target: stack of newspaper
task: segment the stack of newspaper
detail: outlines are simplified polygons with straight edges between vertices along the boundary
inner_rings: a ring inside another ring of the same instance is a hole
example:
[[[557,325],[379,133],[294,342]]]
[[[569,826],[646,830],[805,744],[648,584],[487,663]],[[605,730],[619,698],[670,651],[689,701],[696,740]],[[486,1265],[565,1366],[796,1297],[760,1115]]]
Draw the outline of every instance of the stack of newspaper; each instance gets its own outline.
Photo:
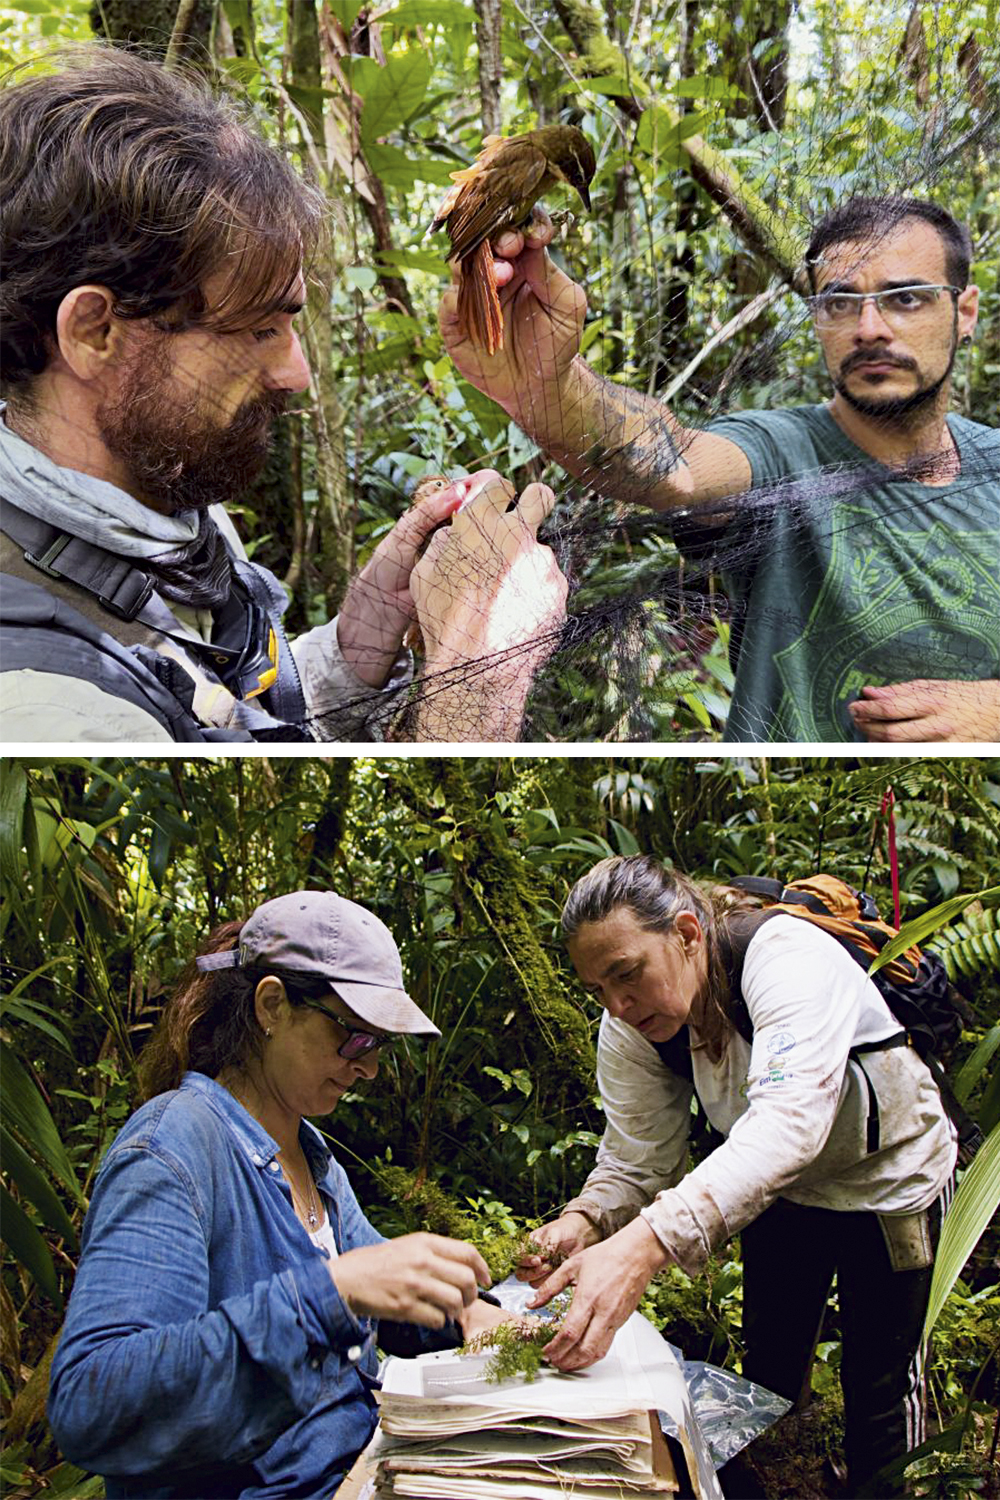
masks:
[[[570,1494],[593,1500],[644,1500],[676,1493],[679,1486],[656,1412],[663,1395],[636,1357],[625,1325],[608,1356],[585,1371],[567,1375],[543,1369],[531,1383],[517,1378],[490,1385],[483,1374],[490,1355],[435,1354],[415,1360],[389,1360],[380,1397],[380,1433],[371,1457],[377,1461],[375,1493],[378,1497],[412,1496],[432,1500],[557,1500]]]

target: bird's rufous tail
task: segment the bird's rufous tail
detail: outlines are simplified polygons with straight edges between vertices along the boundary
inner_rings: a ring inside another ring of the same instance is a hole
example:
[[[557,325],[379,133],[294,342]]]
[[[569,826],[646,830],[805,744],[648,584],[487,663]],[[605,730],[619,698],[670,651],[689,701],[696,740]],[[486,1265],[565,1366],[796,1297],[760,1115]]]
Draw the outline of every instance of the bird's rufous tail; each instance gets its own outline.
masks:
[[[458,298],[458,321],[460,329],[480,347],[492,354],[503,347],[503,323],[494,270],[493,252],[488,241],[483,241],[473,252],[462,259]]]

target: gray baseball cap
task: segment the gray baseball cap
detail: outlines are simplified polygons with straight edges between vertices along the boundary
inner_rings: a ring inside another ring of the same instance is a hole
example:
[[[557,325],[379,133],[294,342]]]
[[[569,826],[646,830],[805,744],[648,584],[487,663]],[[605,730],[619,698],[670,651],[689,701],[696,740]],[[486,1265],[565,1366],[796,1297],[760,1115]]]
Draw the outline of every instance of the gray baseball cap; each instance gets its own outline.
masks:
[[[361,1020],[385,1032],[438,1036],[440,1031],[405,992],[399,951],[388,928],[370,911],[329,891],[298,891],[267,901],[257,908],[241,929],[239,949],[199,956],[195,962],[201,972],[230,967],[274,968],[329,980],[332,988]]]

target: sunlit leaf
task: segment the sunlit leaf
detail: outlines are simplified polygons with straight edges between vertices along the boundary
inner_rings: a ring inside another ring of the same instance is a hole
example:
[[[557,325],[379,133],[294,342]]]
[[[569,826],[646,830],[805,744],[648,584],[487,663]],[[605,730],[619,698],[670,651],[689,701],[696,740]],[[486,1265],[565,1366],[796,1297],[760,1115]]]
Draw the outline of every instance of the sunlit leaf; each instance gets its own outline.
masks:
[[[909,948],[922,942],[932,933],[950,921],[974,901],[995,902],[1000,900],[1000,886],[993,886],[982,890],[957,896],[935,906],[901,927],[896,937],[886,944],[868,970],[868,974],[874,974]]]
[[[366,145],[389,133],[404,121],[420,103],[426,92],[431,74],[431,60],[422,50],[415,50],[389,57],[383,67],[370,58],[351,58],[349,77],[352,88],[362,96],[364,103],[361,119],[362,142]]]
[[[961,1180],[951,1207],[945,1218],[936,1255],[923,1336],[926,1341],[948,1296],[987,1226],[1000,1208],[1000,1126],[996,1126],[976,1154]]]

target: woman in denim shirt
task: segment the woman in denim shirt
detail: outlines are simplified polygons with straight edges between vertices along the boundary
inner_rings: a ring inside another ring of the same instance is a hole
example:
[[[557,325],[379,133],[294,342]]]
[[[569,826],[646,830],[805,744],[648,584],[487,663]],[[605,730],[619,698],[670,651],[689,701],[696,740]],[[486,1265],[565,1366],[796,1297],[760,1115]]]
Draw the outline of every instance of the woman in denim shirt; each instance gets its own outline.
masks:
[[[58,1444],[68,1459],[105,1477],[108,1497],[329,1497],[375,1429],[376,1333],[383,1348],[409,1353],[452,1344],[503,1315],[477,1299],[477,1283],[488,1283],[487,1267],[472,1246],[421,1232],[385,1242],[366,1219],[339,1164],[305,1116],[330,1114],[349,1087],[376,1074],[378,1050],[398,1034],[440,1034],[405,992],[398,949],[384,924],[364,909],[329,892],[296,892],[264,903],[247,922],[218,928],[180,986],[143,1058],[145,1103],[120,1132],[99,1170],[84,1232],[82,1257],[52,1373],[48,1415]]]

